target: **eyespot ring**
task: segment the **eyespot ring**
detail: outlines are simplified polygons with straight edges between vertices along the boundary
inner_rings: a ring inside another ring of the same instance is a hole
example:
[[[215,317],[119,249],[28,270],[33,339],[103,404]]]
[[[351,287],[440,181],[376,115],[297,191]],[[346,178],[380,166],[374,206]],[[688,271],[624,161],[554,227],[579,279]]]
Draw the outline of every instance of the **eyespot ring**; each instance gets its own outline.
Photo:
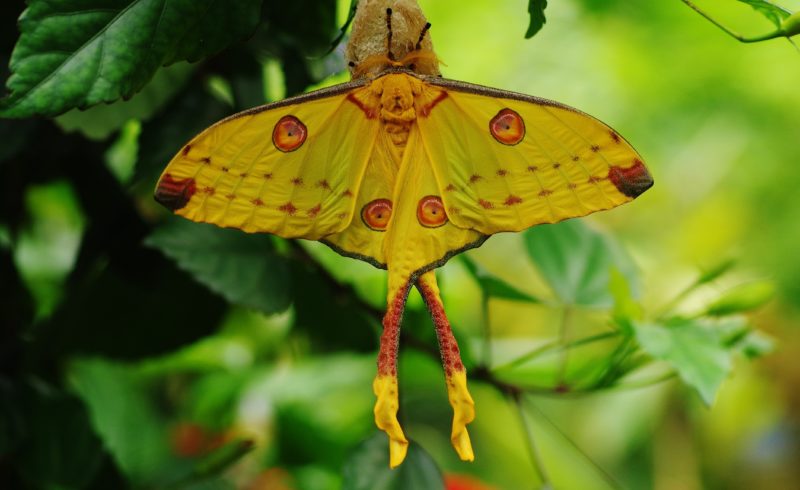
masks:
[[[490,132],[497,141],[504,145],[513,146],[521,142],[524,138],[526,131],[525,125],[521,116],[515,111],[508,108],[504,108],[497,113],[491,120],[489,126]]]
[[[282,117],[276,124],[273,130],[272,137],[273,143],[276,148],[283,152],[291,152],[296,150],[301,147],[306,140],[308,132],[306,126],[296,117],[292,115],[288,115]]]
[[[362,208],[361,215],[362,220],[367,227],[375,231],[385,231],[392,215],[392,204],[390,200],[386,199],[377,199],[368,203]]]
[[[418,203],[417,214],[418,220],[422,226],[429,228],[436,228],[444,225],[448,220],[448,218],[444,206],[440,197],[431,195],[422,198]]]

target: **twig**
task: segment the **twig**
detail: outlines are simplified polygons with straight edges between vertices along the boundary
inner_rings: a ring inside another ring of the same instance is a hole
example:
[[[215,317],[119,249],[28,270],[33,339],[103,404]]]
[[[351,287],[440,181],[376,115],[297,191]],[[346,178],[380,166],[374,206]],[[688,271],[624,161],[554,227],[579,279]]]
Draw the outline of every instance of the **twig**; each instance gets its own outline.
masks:
[[[510,396],[510,397],[517,409],[519,417],[525,433],[525,441],[531,460],[532,465],[542,482],[542,489],[549,489],[553,488],[550,478],[547,472],[534,438],[533,430],[524,409],[522,395],[518,393]]]
[[[680,0],[685,4],[705,18],[720,29],[732,37],[743,43],[753,43],[763,41],[780,37],[784,37],[784,35],[780,29],[770,33],[758,36],[750,37],[746,37],[728,28],[713,18],[689,0]]]
[[[597,470],[611,487],[617,489],[622,488],[620,484],[585,452],[566,434],[548,417],[539,409],[529,402],[531,410],[536,411],[539,418],[547,423],[550,427],[561,435],[569,444],[576,451],[592,466]]]

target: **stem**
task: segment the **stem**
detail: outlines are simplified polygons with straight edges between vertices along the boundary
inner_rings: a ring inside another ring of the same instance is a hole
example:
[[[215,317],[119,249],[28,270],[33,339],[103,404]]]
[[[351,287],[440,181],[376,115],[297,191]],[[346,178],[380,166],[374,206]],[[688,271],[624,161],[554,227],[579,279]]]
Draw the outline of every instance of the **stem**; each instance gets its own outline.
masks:
[[[613,332],[607,332],[575,340],[562,345],[556,342],[551,342],[537,348],[507,363],[492,369],[495,372],[511,369],[515,368],[552,350],[569,349],[581,346],[587,344],[620,336],[620,332],[615,331]]]
[[[552,488],[552,484],[543,462],[534,438],[533,430],[524,409],[522,396],[518,393],[509,395],[517,408],[519,417],[525,432],[525,440],[531,460],[532,466],[542,482],[542,488],[547,489]]]
[[[619,483],[587,454],[579,446],[539,409],[529,402],[531,409],[536,412],[540,419],[544,421],[554,430],[576,451],[592,466],[597,470],[605,481],[613,488],[617,489],[622,488]]]
[[[562,314],[558,344],[561,351],[561,356],[558,381],[558,385],[565,385],[565,380],[570,350],[566,348],[568,344],[570,321],[572,314],[572,307],[568,305],[565,305]]]
[[[767,34],[751,37],[745,37],[738,33],[728,28],[713,18],[689,0],[680,0],[709,21],[723,31],[732,37],[743,43],[753,43],[776,38],[784,36],[783,32],[779,29],[773,32]]]
[[[482,288],[481,293],[481,309],[482,321],[483,343],[482,364],[488,368],[490,368],[492,364],[491,343],[491,332],[489,322],[489,296]]]

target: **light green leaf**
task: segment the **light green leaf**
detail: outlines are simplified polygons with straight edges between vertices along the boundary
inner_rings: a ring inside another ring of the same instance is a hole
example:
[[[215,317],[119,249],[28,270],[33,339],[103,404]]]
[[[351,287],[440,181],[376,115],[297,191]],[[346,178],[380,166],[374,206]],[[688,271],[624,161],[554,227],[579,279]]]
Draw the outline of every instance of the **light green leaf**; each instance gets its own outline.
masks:
[[[290,278],[285,260],[275,254],[270,236],[245,234],[238,230],[222,229],[211,225],[196,223],[176,218],[157,230],[146,240],[146,244],[160,250],[166,255],[176,261],[181,268],[189,272],[200,282],[233,303],[257,309],[265,313],[273,313],[285,310],[290,305],[289,284]]]
[[[616,269],[611,269],[610,274],[609,288],[614,300],[614,305],[612,315],[618,326],[627,334],[632,334],[632,322],[641,319],[643,313],[642,308],[632,297],[629,285],[625,277]]]
[[[724,275],[735,265],[736,261],[733,259],[727,259],[716,264],[701,273],[696,282],[698,286],[712,282]]]
[[[744,354],[748,358],[753,359],[761,357],[774,352],[776,348],[776,344],[774,339],[768,335],[759,331],[750,331],[740,340],[733,347]]]
[[[782,21],[790,16],[791,12],[767,0],[738,0],[739,2],[747,4],[765,17],[777,27],[781,27]]]
[[[546,22],[546,18],[544,12],[547,6],[547,0],[529,0],[528,11],[530,15],[530,23],[524,38],[528,39],[531,38],[539,32]]]
[[[610,307],[613,303],[612,294],[609,290],[610,277],[609,272],[612,268],[618,270],[624,277],[629,285],[633,297],[638,297],[638,277],[635,265],[625,251],[609,237],[594,230],[577,220],[571,220],[552,225],[542,225],[531,228],[523,234],[529,255],[544,278],[549,284],[557,297],[565,304],[600,307]]]
[[[159,67],[183,60],[195,61],[218,51],[253,32],[259,20],[261,0],[246,0],[234,2],[206,0],[64,0],[57,2],[45,0],[30,0],[28,7],[19,19],[20,37],[14,49],[10,63],[12,75],[6,84],[11,94],[0,102],[0,117],[54,116],[73,108],[83,108],[132,96],[148,82]]]
[[[355,449],[346,462],[343,471],[343,483],[342,488],[346,490],[410,490],[415,489],[438,490],[444,490],[443,475],[433,459],[421,446],[411,440],[405,461],[397,469],[390,469],[388,440],[385,434],[379,433],[365,441]]]
[[[729,374],[732,368],[731,354],[721,343],[718,334],[710,326],[690,320],[677,320],[667,326],[648,324],[634,323],[636,337],[643,350],[655,358],[668,362],[675,369],[682,380],[697,391],[707,405],[711,405],[722,382]]]
[[[771,282],[765,281],[758,281],[750,283],[743,284],[726,291],[723,295],[706,307],[705,314],[713,316],[724,316],[753,310],[763,305],[773,298],[775,294],[775,287]]]

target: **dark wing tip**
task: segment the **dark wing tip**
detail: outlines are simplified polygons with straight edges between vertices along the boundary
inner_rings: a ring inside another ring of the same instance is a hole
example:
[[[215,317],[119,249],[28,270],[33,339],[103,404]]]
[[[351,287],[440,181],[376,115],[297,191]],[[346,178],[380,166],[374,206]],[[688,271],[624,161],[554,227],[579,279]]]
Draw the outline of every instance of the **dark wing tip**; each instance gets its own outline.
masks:
[[[653,186],[654,180],[641,160],[635,159],[633,167],[623,168],[617,166],[613,166],[609,169],[608,178],[622,194],[631,198],[637,197]]]
[[[154,194],[154,199],[159,203],[174,212],[186,206],[191,198],[196,193],[196,184],[194,178],[180,179],[175,179],[169,174],[165,174],[159,181]]]

